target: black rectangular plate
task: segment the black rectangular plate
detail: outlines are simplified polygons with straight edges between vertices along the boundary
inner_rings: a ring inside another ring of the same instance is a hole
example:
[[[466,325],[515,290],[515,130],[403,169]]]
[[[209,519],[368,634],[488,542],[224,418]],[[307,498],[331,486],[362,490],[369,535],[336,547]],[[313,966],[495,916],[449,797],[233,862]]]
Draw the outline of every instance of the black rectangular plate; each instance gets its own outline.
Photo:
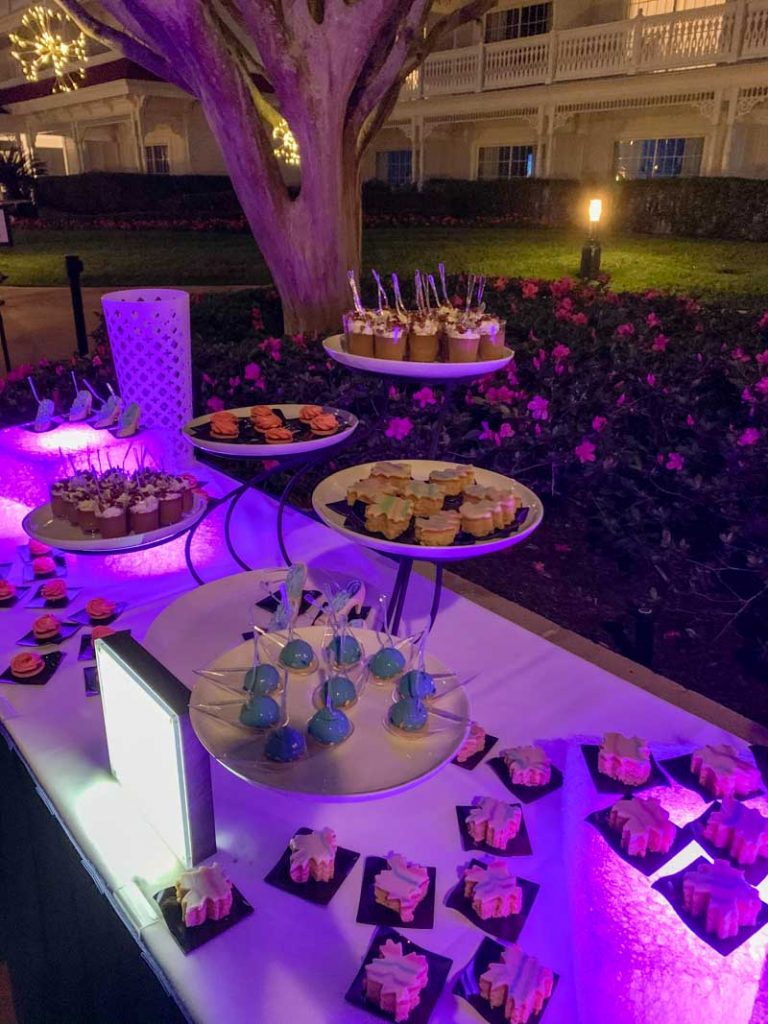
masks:
[[[475,850],[497,857],[518,856],[527,856],[532,854],[532,849],[525,819],[523,814],[521,827],[517,835],[510,840],[505,849],[499,849],[484,842],[476,842],[467,829],[466,820],[468,813],[472,809],[471,805],[456,806],[457,817],[463,849],[468,851]]]
[[[692,837],[714,858],[726,859],[735,867],[744,872],[746,880],[753,886],[758,886],[768,874],[768,858],[759,857],[755,863],[750,865],[743,865],[739,864],[729,856],[727,850],[718,848],[709,839],[704,836],[704,829],[711,814],[720,809],[722,803],[718,801],[706,808],[702,815],[687,825]]]
[[[370,856],[365,859],[361,892],[356,921],[363,924],[372,924],[382,926],[415,929],[432,929],[434,922],[434,911],[436,880],[436,869],[428,866],[429,882],[427,894],[415,909],[413,922],[403,922],[397,912],[376,902],[374,890],[374,879],[379,872],[387,868],[388,862],[386,858]]]
[[[21,685],[30,685],[39,686],[44,685],[49,682],[65,655],[62,651],[56,651],[40,655],[45,663],[45,669],[38,675],[29,679],[18,679],[11,674],[10,664],[0,676],[0,682]]]
[[[175,887],[169,887],[154,895],[154,900],[158,905],[171,934],[185,955],[193,951],[230,928],[244,918],[253,913],[253,908],[234,885],[232,891],[233,901],[231,910],[227,917],[217,921],[207,920],[200,925],[188,928],[183,921],[180,905],[176,897]]]
[[[70,621],[62,621],[59,633],[54,637],[43,640],[37,640],[31,630],[16,642],[19,646],[40,647],[60,644],[73,635],[82,628],[81,623]]]
[[[93,621],[88,614],[85,607],[73,614],[70,618],[85,625],[95,626],[102,625],[104,626],[113,624],[116,619],[125,611],[127,604],[123,602],[116,604],[115,612],[110,617]]]
[[[295,882],[290,875],[290,847],[286,847],[280,859],[265,877],[265,882],[308,901],[326,907],[348,876],[359,858],[360,854],[342,847],[337,847],[334,865],[334,877],[327,882],[316,881],[310,877],[306,883]],[[297,834],[308,834],[313,830],[303,827],[297,830]]]
[[[691,772],[690,766],[691,760],[691,753],[662,761],[661,766],[675,781],[697,793],[706,801],[712,801],[717,799],[712,793],[699,783],[697,776]],[[764,793],[764,789],[758,789],[742,797],[738,797],[735,799],[745,800]]]
[[[21,585],[16,587],[16,594],[11,598],[4,601],[0,601],[0,610],[12,608],[23,599],[30,587],[26,585]],[[29,607],[34,606],[30,603]]]
[[[80,593],[83,588],[77,587],[68,589],[67,597],[62,600],[57,601],[45,600],[42,596],[42,590],[43,584],[41,584],[29,602],[28,607],[33,608],[45,608],[50,610],[63,609],[73,602]]]
[[[557,766],[551,765],[550,781],[546,785],[536,786],[525,786],[512,783],[510,778],[509,771],[503,758],[499,756],[490,759],[487,763],[507,789],[522,803],[527,804],[532,803],[558,789],[563,785],[563,774]]]
[[[453,759],[452,763],[461,768],[470,771],[475,769],[483,760],[498,741],[497,737],[486,734],[484,746],[482,749],[461,763],[457,758]]]
[[[687,827],[682,829],[676,826],[676,835],[670,850],[665,853],[648,853],[645,857],[631,856],[621,847],[621,835],[609,827],[608,822],[610,807],[592,813],[585,819],[596,828],[613,851],[627,863],[633,866],[643,874],[649,876],[657,871],[672,859],[692,841],[692,837]],[[634,793],[625,793],[626,798],[631,799]]]
[[[540,888],[538,884],[517,876],[517,881],[522,890],[522,907],[519,913],[500,918],[483,919],[473,910],[471,898],[464,897],[464,882],[462,877],[446,896],[445,905],[459,912],[477,927],[506,943],[513,943],[518,940]],[[468,866],[486,863],[473,857]]]
[[[381,1010],[378,1005],[366,999],[363,990],[363,983],[366,965],[375,959],[381,946],[389,939],[401,944],[406,955],[412,951],[426,957],[428,962],[428,977],[427,984],[421,992],[419,1002],[408,1015],[407,1024],[427,1024],[444,987],[452,966],[452,960],[448,958],[434,953],[416,944],[392,928],[380,927],[376,931],[361,966],[345,996],[346,1001],[380,1018],[392,1022],[393,1016]]]
[[[464,969],[456,976],[452,991],[467,1002],[490,1024],[508,1024],[504,1012],[504,1006],[492,1008],[489,1001],[480,997],[479,980],[491,964],[500,960],[505,947],[489,938],[484,938],[473,957]],[[559,976],[555,972],[552,994],[545,1002],[541,1011],[528,1018],[527,1024],[539,1024],[556,992]]]
[[[659,767],[652,754],[650,755],[651,772],[647,781],[637,786],[630,786],[626,783],[612,778],[598,771],[598,760],[599,744],[581,744],[584,758],[596,789],[602,793],[623,795],[629,790],[636,793],[659,786],[670,786],[669,781]]]

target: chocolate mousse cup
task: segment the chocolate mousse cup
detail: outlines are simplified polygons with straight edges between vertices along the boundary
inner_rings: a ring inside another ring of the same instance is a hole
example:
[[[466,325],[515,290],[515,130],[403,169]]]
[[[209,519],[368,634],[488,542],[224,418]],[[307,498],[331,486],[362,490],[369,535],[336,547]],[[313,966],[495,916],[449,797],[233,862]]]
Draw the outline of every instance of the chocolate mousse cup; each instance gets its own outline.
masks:
[[[155,496],[149,495],[139,499],[129,507],[129,528],[132,533],[143,534],[159,528],[159,502]]]
[[[79,526],[79,505],[85,495],[81,492],[76,492],[70,491],[65,495],[63,499],[65,510],[65,516],[70,523],[75,526]]]
[[[96,514],[97,512],[97,505],[94,499],[87,499],[80,502],[77,507],[78,515],[78,522],[81,529],[87,533],[96,533],[98,529]]]
[[[374,354],[374,337],[373,324],[370,317],[356,312],[351,312],[344,315],[343,320],[346,350],[351,354],[372,358]]]
[[[433,362],[437,361],[439,353],[439,343],[437,329],[432,333],[419,333],[412,328],[409,337],[409,357],[411,361],[424,362]]]
[[[477,362],[480,336],[476,328],[457,325],[449,328],[447,332],[447,348],[449,361],[455,363]]]
[[[159,496],[159,522],[161,527],[173,525],[179,522],[182,518],[183,500],[182,491],[169,491]]]
[[[502,357],[506,340],[505,336],[506,322],[495,317],[489,317],[482,319],[478,325],[480,337],[478,357],[482,362]]]
[[[393,361],[403,361],[405,358],[408,333],[406,328],[399,324],[390,324],[376,328],[374,336],[375,358]]]
[[[50,486],[50,500],[52,515],[56,518],[68,518],[68,511],[65,499],[66,490],[67,484],[58,480]]]
[[[104,539],[113,539],[126,536],[128,531],[128,524],[126,508],[118,505],[111,505],[98,511],[96,517],[99,532]]]

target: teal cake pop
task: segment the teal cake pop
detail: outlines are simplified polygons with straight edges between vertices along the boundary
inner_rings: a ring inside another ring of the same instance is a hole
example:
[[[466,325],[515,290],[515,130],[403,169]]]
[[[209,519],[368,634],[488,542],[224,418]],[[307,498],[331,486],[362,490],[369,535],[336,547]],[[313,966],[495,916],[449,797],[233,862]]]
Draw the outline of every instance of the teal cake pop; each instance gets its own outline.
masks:
[[[402,673],[406,663],[405,656],[396,648],[389,646],[384,646],[369,660],[369,668],[371,673],[375,678],[386,681],[394,679]]]
[[[308,726],[308,733],[317,741],[325,745],[337,744],[347,739],[353,729],[347,716],[341,711],[326,706],[317,711],[310,720]]]
[[[412,670],[403,675],[398,684],[398,693],[401,698],[409,697],[423,699],[433,696],[436,691],[434,679],[428,672],[421,668]]]
[[[357,700],[357,692],[353,682],[348,677],[341,675],[334,675],[321,685],[320,695],[323,703],[331,705],[334,709],[351,705]]]
[[[256,693],[244,704],[240,712],[240,720],[243,725],[253,728],[268,728],[277,724],[280,719],[280,708],[276,701],[270,696]]]
[[[279,673],[273,665],[267,664],[255,665],[246,672],[243,689],[250,693],[265,695],[271,694],[278,689],[280,680]]]
[[[279,656],[279,660],[282,665],[295,671],[306,671],[310,669],[314,661],[314,653],[310,644],[306,641],[300,638],[295,638],[288,641],[282,649]]]
[[[408,732],[413,732],[421,730],[426,726],[428,718],[428,712],[422,701],[416,698],[409,697],[398,701],[390,706],[388,713],[389,723],[396,728]]]

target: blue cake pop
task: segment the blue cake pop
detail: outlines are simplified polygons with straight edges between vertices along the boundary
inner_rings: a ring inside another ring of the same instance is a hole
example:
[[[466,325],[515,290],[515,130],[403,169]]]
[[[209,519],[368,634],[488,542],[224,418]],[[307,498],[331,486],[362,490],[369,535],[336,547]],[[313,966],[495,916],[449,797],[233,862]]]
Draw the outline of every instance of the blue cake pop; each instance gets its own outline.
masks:
[[[276,725],[280,719],[280,708],[276,701],[270,696],[261,694],[254,694],[243,706],[240,712],[240,720],[243,725],[254,728],[267,728]]]
[[[398,692],[401,697],[410,697],[422,699],[435,695],[436,689],[433,677],[423,669],[413,669],[402,676],[398,684]]]
[[[246,672],[243,688],[247,692],[264,695],[270,695],[278,689],[280,681],[279,673],[273,665],[267,664],[255,665]]]
[[[327,707],[323,707],[315,713],[308,723],[308,733],[317,741],[326,745],[338,744],[347,738],[353,729],[348,718],[342,711]]]
[[[401,674],[406,664],[405,656],[396,648],[387,646],[380,649],[369,661],[369,669],[374,677],[383,680],[391,680]]]
[[[269,760],[286,763],[297,760],[306,754],[306,744],[303,734],[290,726],[285,726],[272,731],[267,738],[265,746],[265,755]]]
[[[324,704],[330,703],[333,709],[352,705],[357,700],[357,692],[353,682],[344,675],[335,675],[328,679],[322,686],[320,692],[321,698]]]
[[[298,638],[294,638],[286,643],[282,649],[279,656],[279,660],[281,664],[290,669],[302,671],[310,668],[314,661],[314,653],[310,644],[305,640]]]
[[[409,697],[398,701],[390,706],[388,713],[388,719],[391,725],[398,729],[408,732],[419,731],[426,726],[428,718],[428,711],[420,699]]]
[[[341,633],[333,637],[326,650],[333,665],[350,666],[359,662],[362,656],[362,649],[356,638],[347,633]]]

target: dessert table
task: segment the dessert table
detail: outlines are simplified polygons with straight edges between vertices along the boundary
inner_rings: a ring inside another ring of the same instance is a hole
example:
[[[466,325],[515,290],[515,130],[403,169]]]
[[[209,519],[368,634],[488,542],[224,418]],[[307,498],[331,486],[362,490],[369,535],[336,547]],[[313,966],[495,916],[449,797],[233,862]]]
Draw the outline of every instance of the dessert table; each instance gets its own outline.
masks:
[[[428,950],[453,958],[452,978],[473,955],[484,934],[441,902],[470,855],[460,847],[455,808],[479,794],[505,798],[506,791],[486,764],[470,772],[450,764],[418,786],[374,800],[340,802],[260,789],[211,764],[220,864],[256,912],[185,958],[145,892],[177,878],[179,866],[109,775],[99,696],[85,696],[77,636],[62,644],[66,659],[45,687],[0,685],[0,724],[91,876],[186,1019],[203,1024],[294,1024],[362,1024],[375,1018],[343,1000],[371,938],[372,927],[355,923],[364,856],[397,851],[438,870],[434,929],[408,934]],[[578,743],[612,729],[648,737],[657,759],[730,738],[722,729],[669,704],[444,588],[428,650],[466,680],[472,716],[504,745],[541,741],[565,776],[565,786],[524,809],[533,854],[513,860],[515,871],[542,886],[521,937],[522,947],[559,973],[560,981],[543,1018],[546,1024],[698,1024],[703,1021],[751,1024],[768,940],[765,929],[724,958],[692,934],[644,876],[610,851],[585,816],[613,802],[593,787]],[[252,574],[233,575],[222,541],[224,510],[213,510],[198,532],[198,560],[214,583],[209,605],[198,601],[176,628],[153,620],[194,586],[186,572],[183,538],[147,554],[100,557],[67,556],[69,581],[87,592],[127,603],[117,627],[129,628],[191,688],[196,670],[242,641],[254,588]],[[297,827],[334,827],[340,844],[364,855],[327,909],[300,900],[263,882]],[[359,577],[384,592],[392,572],[385,559],[289,509],[285,522],[294,548],[310,565]],[[239,549],[252,565],[280,565],[272,500],[250,489],[241,499],[243,512],[231,525]],[[0,494],[0,563],[12,562],[8,578],[20,580],[17,546],[25,541],[20,524],[30,505]],[[35,615],[24,600],[0,613],[0,651],[4,666]],[[690,791],[675,786],[655,791],[678,825],[699,816],[705,803]],[[438,1024],[470,1024],[480,1018],[451,992],[450,980],[430,1019]],[[410,581],[407,628],[422,626],[430,609],[431,583],[415,574]],[[660,872],[670,874],[702,854],[693,843]],[[225,493],[231,483],[206,468],[210,490]]]

